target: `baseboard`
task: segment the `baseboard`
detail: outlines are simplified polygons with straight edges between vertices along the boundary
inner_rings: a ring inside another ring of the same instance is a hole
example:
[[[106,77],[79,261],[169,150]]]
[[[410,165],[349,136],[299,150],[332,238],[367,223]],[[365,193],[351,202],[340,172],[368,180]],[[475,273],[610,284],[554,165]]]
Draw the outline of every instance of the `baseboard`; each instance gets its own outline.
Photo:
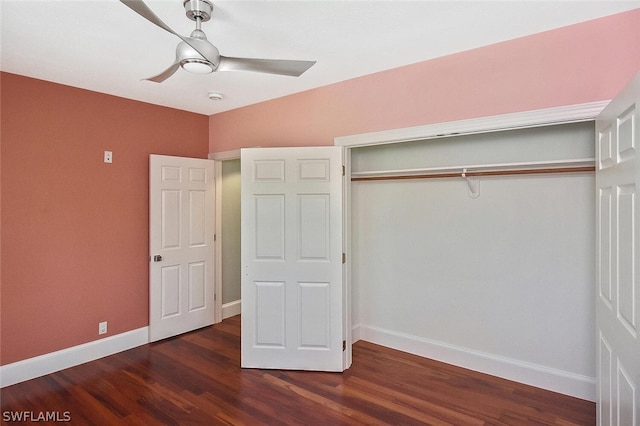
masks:
[[[225,319],[234,316],[239,315],[241,312],[241,300],[235,300],[237,301],[230,302],[222,305],[222,318]]]
[[[491,375],[595,402],[596,392],[595,378],[546,367],[521,361],[480,352],[436,341],[374,327],[359,325],[352,330],[353,343],[362,340]],[[135,330],[10,364],[0,366],[0,387],[5,387],[143,345],[148,343],[148,326]],[[241,300],[223,304],[223,319],[240,314]]]
[[[117,353],[143,345],[149,342],[148,326],[138,329],[83,344],[47,354],[5,365],[0,367],[0,387],[4,387],[45,375]]]
[[[356,343],[357,341],[362,340],[361,333],[363,326],[359,324],[352,327],[352,343]]]
[[[461,347],[380,328],[360,325],[353,328],[353,341],[362,340],[465,368],[567,395],[595,402],[596,398],[596,384],[595,377],[590,377],[513,359],[476,351]]]

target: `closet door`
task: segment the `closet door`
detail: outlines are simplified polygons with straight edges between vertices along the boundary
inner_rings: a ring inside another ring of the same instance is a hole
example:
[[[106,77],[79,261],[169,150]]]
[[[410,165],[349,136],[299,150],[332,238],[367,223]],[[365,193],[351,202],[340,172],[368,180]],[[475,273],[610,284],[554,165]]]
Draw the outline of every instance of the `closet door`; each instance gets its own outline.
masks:
[[[597,289],[596,293],[597,363],[597,421],[599,425],[638,425],[640,421],[640,208],[638,200],[640,185],[640,157],[637,152],[640,135],[640,73],[605,109],[596,121],[596,131],[597,169],[596,173],[597,225]]]
[[[291,148],[242,149],[241,153],[242,325],[242,367],[335,371],[345,370],[344,344],[343,251],[343,200],[342,147],[306,147]]]

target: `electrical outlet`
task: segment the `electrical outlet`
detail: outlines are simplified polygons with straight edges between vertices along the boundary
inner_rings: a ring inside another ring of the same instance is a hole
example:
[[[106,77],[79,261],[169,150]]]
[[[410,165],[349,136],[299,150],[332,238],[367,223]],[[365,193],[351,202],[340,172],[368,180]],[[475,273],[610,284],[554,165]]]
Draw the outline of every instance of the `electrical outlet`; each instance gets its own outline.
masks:
[[[99,325],[99,335],[106,334],[107,332],[107,323],[106,321],[104,322],[100,322]]]
[[[111,151],[104,151],[104,163],[112,163],[113,161],[113,155]]]

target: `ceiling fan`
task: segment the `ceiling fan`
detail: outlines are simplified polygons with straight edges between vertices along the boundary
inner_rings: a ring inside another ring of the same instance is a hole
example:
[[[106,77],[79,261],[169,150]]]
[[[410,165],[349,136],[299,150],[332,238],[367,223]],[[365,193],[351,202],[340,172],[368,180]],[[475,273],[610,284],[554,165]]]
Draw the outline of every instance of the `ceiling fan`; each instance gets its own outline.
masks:
[[[196,22],[196,29],[187,37],[178,34],[167,25],[141,0],[119,0],[124,4],[147,20],[181,39],[176,49],[176,58],[173,64],[159,74],[146,79],[147,80],[159,83],[170,77],[181,67],[189,72],[205,74],[217,71],[247,71],[292,76],[298,77],[317,62],[313,61],[247,58],[229,57],[221,55],[216,47],[208,41],[205,34],[201,29],[201,23],[210,20],[213,8],[213,4],[208,0],[184,0],[183,4],[188,18]]]

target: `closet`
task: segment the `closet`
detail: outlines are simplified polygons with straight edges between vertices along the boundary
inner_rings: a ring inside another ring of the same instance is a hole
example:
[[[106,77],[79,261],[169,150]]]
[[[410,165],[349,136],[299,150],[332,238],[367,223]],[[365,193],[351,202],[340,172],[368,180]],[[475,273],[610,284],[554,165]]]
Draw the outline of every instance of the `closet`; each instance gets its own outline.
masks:
[[[361,338],[460,365],[494,373],[528,382],[527,374],[545,373],[593,386],[595,374],[595,245],[594,122],[586,122],[351,148],[351,205],[353,325],[355,339]]]

